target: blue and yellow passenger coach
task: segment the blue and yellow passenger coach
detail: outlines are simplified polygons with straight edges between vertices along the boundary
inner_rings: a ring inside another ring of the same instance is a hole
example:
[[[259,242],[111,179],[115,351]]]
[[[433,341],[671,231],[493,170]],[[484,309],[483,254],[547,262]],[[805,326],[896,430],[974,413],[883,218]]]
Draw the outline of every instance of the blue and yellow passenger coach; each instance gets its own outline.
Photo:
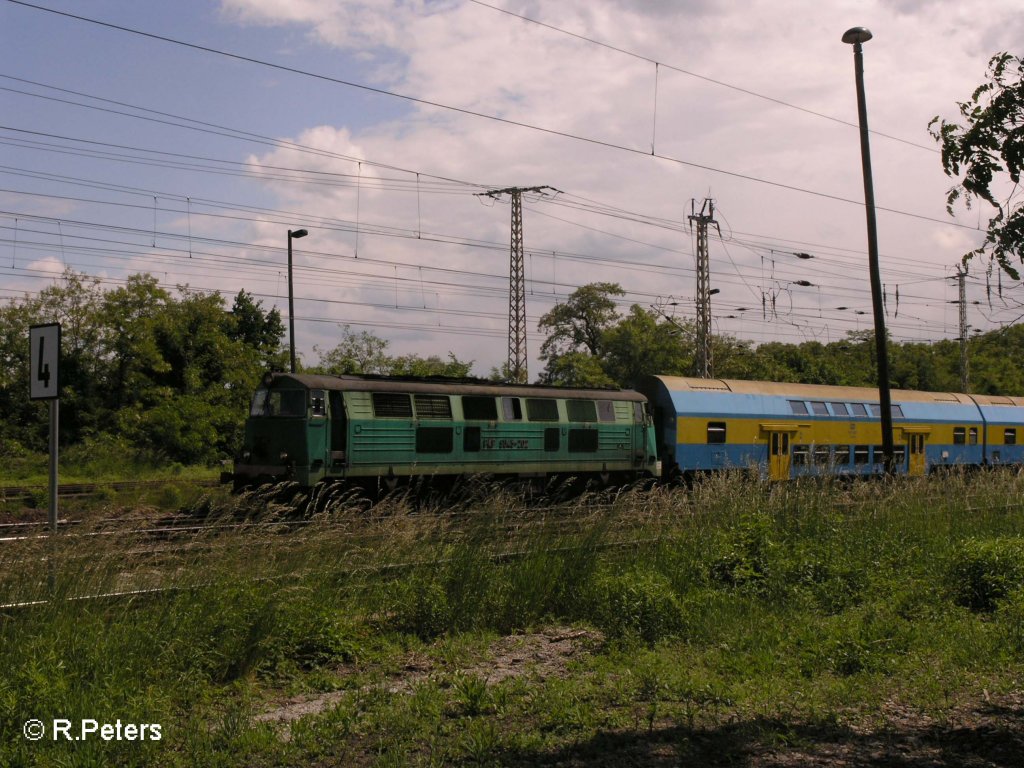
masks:
[[[733,469],[755,469],[763,477],[779,480],[817,474],[866,475],[882,472],[882,438],[877,390],[867,388],[659,376],[645,377],[638,388],[647,398],[653,410],[658,452],[666,477],[687,476],[695,473]],[[1024,464],[1024,398],[895,390],[891,394],[896,467],[899,472],[919,476],[941,466]]]
[[[439,380],[273,373],[266,376],[253,395],[242,451],[228,477],[238,486],[286,478],[308,487],[322,481],[345,480],[364,485],[394,485],[401,479],[419,476],[451,478],[478,474],[535,479],[559,476],[589,477],[618,481],[660,476],[652,424],[645,397],[632,390],[556,388],[532,385],[509,385],[467,380]]]

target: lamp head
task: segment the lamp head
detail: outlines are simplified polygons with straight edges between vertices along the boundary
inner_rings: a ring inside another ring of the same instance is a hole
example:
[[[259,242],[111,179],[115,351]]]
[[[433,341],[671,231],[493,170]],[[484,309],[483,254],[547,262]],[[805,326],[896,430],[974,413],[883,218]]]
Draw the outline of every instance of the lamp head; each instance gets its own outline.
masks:
[[[856,44],[866,42],[872,39],[872,33],[866,27],[855,27],[846,31],[842,37],[842,42],[849,44]]]
[[[305,229],[300,229],[293,231],[289,230],[288,234],[290,238],[295,239],[304,237],[308,235],[308,231]]]

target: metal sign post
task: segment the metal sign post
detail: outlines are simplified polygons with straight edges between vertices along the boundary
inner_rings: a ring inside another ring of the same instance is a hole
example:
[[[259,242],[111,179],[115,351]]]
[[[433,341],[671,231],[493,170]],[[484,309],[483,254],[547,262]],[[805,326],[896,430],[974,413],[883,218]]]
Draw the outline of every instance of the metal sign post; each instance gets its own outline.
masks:
[[[57,531],[58,446],[59,406],[59,368],[61,337],[61,327],[59,323],[30,326],[30,400],[50,400],[49,459],[49,523],[51,531]]]

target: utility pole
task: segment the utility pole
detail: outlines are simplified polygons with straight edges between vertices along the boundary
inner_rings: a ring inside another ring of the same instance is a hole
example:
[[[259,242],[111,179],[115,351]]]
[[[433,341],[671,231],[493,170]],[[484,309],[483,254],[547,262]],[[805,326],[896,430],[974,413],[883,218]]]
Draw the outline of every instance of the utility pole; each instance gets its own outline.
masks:
[[[699,214],[695,213],[695,200],[691,200],[691,214],[688,218],[691,223],[696,222],[697,226],[696,273],[696,340],[695,375],[700,378],[711,378],[713,369],[711,343],[710,276],[707,229],[709,224],[718,225],[714,218],[714,201],[706,197]]]
[[[960,371],[960,388],[962,393],[969,393],[968,359],[967,348],[968,333],[966,292],[965,281],[966,273],[962,267],[958,267],[959,313],[960,359],[959,363]]]
[[[522,207],[521,197],[524,192],[544,194],[546,190],[559,191],[549,186],[540,186],[527,188],[516,187],[494,190],[481,194],[496,200],[507,193],[511,198],[511,235],[509,285],[509,323],[507,369],[512,381],[518,383],[528,383],[528,359],[526,321],[525,275],[523,236]]]

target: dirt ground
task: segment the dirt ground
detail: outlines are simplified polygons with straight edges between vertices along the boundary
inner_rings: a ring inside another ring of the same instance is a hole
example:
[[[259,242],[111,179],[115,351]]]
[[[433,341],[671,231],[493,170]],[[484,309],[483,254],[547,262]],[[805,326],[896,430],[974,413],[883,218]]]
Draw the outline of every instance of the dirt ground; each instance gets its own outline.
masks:
[[[1024,691],[1008,695],[992,696],[957,706],[938,720],[916,709],[890,703],[877,712],[851,713],[850,718],[826,725],[767,719],[741,719],[722,712],[717,724],[688,726],[677,721],[655,722],[650,730],[605,732],[552,753],[498,755],[496,765],[515,766],[535,765],[622,768],[637,766],[746,766],[750,768],[790,768],[796,766],[934,768],[1024,768]],[[568,661],[590,652],[603,641],[598,633],[580,629],[552,628],[539,633],[517,635],[496,639],[479,662],[459,669],[462,674],[481,676],[491,685],[524,674],[545,678],[565,675]],[[347,692],[291,697],[263,713],[257,719],[284,725],[303,716],[323,711],[339,701]],[[415,683],[439,672],[426,657],[410,656],[401,672],[384,683],[386,690],[397,695],[409,693]]]

